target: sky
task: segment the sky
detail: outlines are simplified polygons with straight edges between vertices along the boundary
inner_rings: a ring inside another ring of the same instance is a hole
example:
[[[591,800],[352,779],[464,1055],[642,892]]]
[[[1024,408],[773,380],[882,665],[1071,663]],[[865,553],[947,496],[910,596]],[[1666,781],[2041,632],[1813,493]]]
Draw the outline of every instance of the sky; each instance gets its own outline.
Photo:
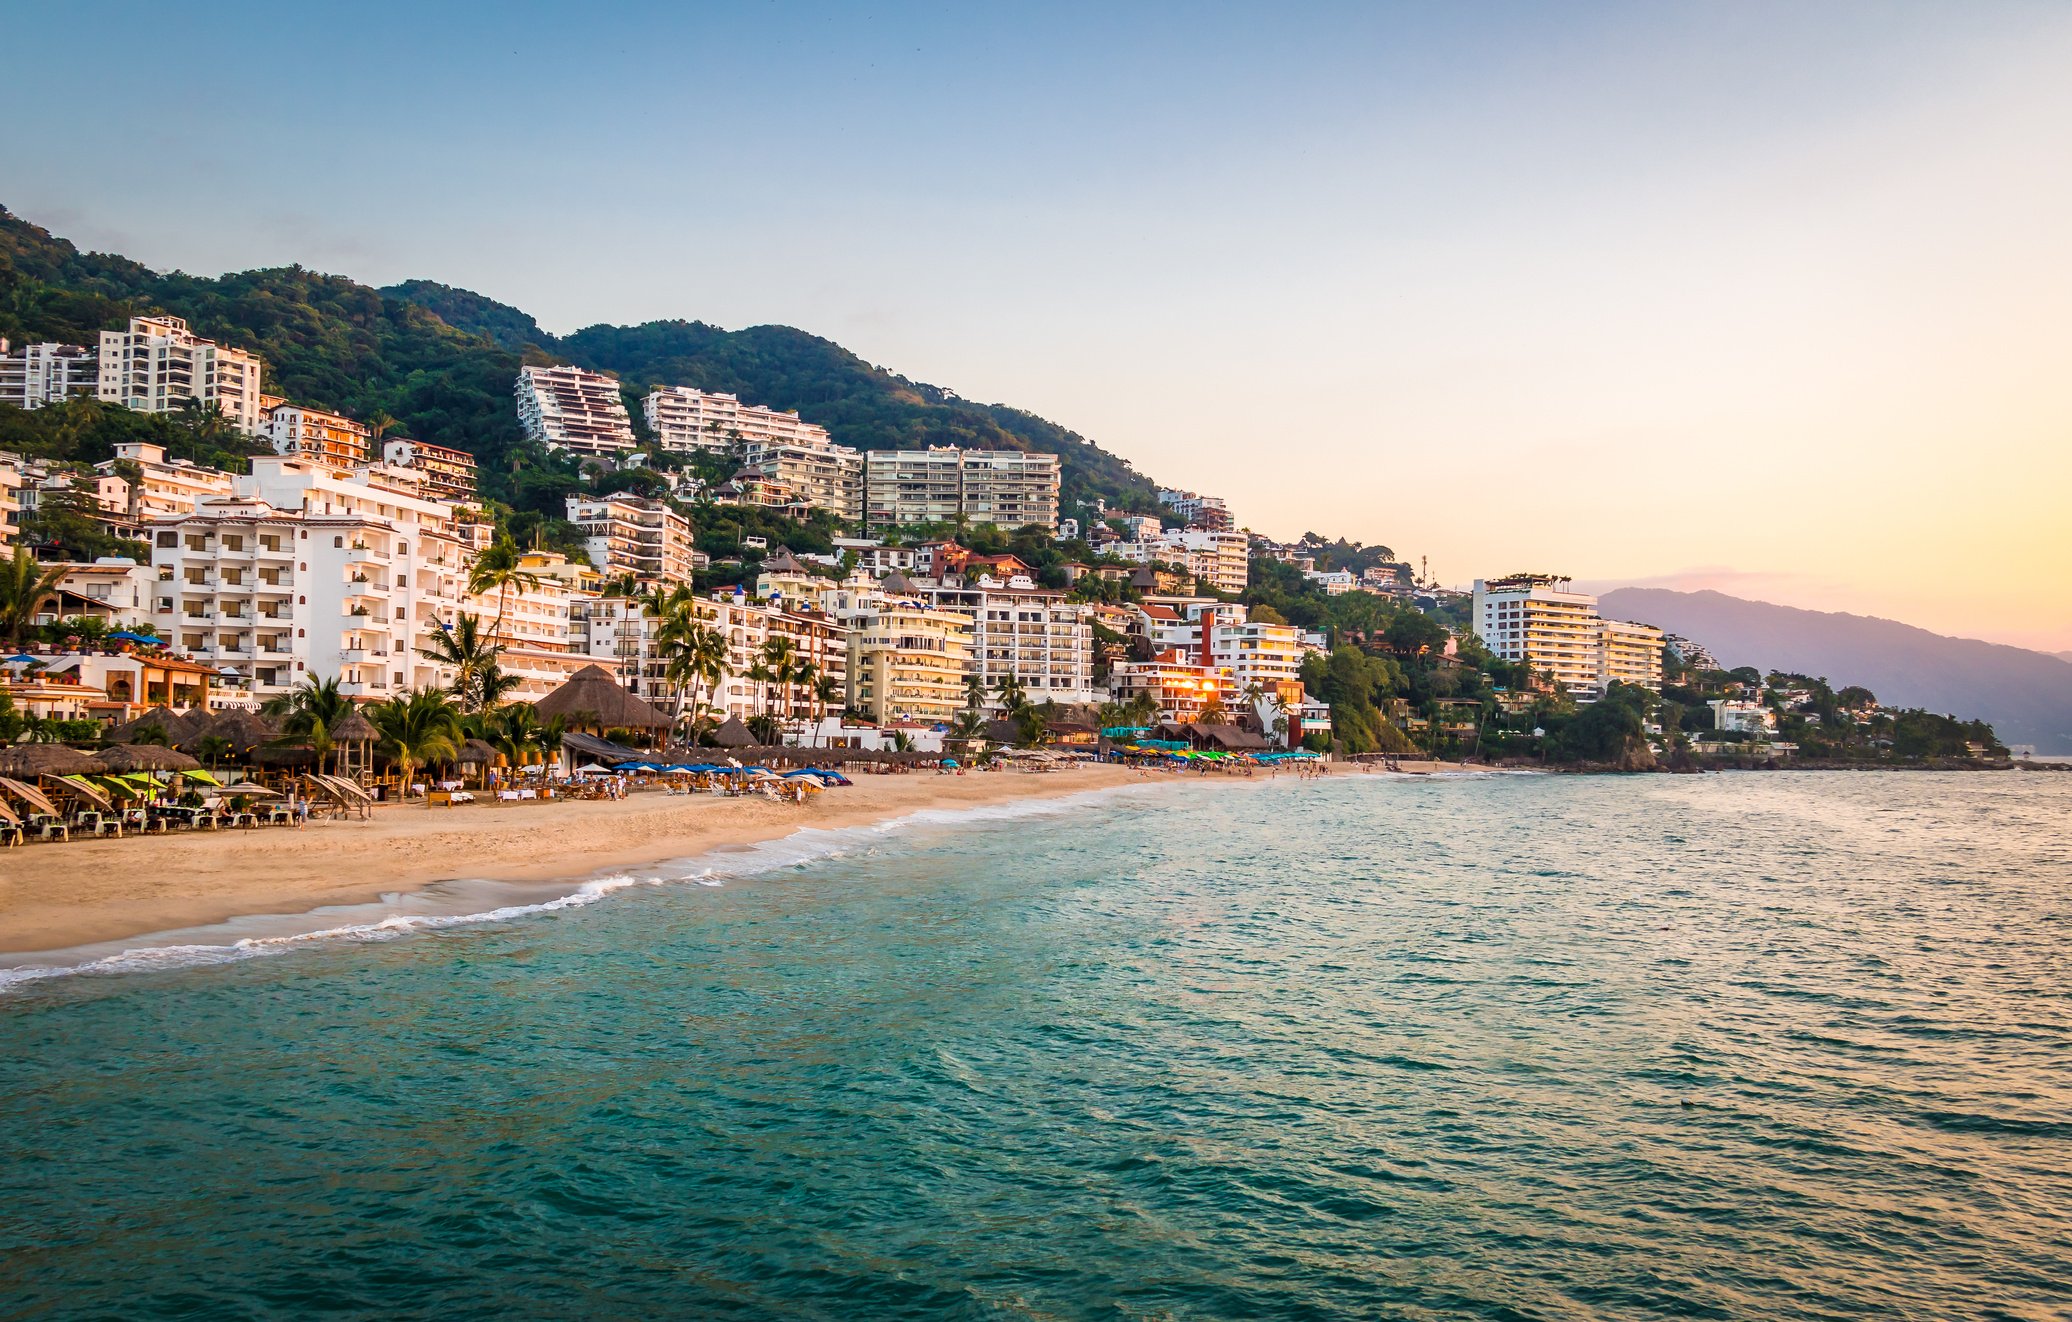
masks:
[[[1529,568],[1591,583],[1699,587],[2056,651],[2072,649],[2072,77],[2072,7],[2062,3],[1432,3],[1423,4],[545,5],[96,7],[90,49],[73,7],[21,7],[0,50],[0,204],[85,246],[202,274],[295,262],[379,284],[425,276],[523,307],[551,331],[673,317],[807,328],[909,377],[1031,410],[1083,433],[1161,481],[1227,497],[1243,525],[1285,538],[1310,530],[1393,547],[1450,584]]]

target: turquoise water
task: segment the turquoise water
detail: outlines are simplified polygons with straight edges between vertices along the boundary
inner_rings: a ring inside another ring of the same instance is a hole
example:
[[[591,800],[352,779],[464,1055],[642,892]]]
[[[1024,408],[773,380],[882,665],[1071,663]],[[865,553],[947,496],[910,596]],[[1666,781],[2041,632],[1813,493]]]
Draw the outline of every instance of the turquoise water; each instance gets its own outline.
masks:
[[[1164,787],[965,823],[924,823],[725,859],[707,882],[624,889],[588,906],[170,971],[43,978],[0,995],[0,1315],[44,1318],[309,1316],[965,1318],[2052,1318],[2072,1304],[2072,777],[1776,774],[1685,778],[1519,777]]]

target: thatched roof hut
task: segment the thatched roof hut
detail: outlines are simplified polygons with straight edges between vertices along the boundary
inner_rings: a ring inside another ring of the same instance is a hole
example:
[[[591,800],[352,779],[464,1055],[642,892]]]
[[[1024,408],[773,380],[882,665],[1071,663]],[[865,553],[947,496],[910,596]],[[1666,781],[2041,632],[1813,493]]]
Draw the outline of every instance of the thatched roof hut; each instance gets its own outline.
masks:
[[[98,773],[107,769],[92,756],[62,744],[22,744],[0,749],[0,776],[33,778],[41,776],[57,776]]]
[[[727,748],[755,747],[759,742],[738,716],[731,716],[711,733],[711,740],[715,746]]]
[[[103,769],[113,772],[161,771],[183,772],[197,769],[200,765],[197,759],[174,749],[152,745],[119,745],[102,751],[93,758]]]
[[[329,730],[330,738],[337,744],[357,744],[378,742],[381,737],[380,732],[364,714],[356,710]]]
[[[249,760],[256,766],[272,768],[291,768],[312,767],[317,765],[318,757],[315,750],[305,745],[258,746],[250,751]]]
[[[280,734],[272,724],[253,712],[241,709],[234,709],[219,716],[204,730],[198,731],[195,737],[196,744],[201,737],[214,736],[226,740],[237,753],[242,754],[273,741]]]
[[[469,738],[462,744],[456,762],[465,765],[494,766],[502,756],[501,752],[492,745],[481,739]]]
[[[577,671],[561,686],[535,703],[534,710],[543,720],[562,715],[572,724],[599,728],[666,729],[673,724],[672,718],[621,686],[607,670],[590,664]]]
[[[161,732],[169,743],[176,743],[190,734],[197,722],[207,722],[207,713],[193,711],[177,712],[165,706],[157,706],[126,722],[113,727],[105,733],[108,740],[115,743],[133,743],[137,736],[153,731]]]

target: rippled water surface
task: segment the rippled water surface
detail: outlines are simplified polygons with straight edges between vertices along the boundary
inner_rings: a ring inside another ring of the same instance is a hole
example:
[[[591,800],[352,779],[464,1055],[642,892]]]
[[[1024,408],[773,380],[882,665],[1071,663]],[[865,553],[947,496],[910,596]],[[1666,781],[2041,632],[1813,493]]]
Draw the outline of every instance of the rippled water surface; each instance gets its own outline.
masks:
[[[291,1316],[1277,1318],[2050,1318],[2072,1307],[2072,777],[1776,774],[1696,778],[1367,779],[1165,788],[1016,819],[908,828],[808,864],[712,886],[637,887],[583,908],[171,972],[43,979],[0,996],[0,1315],[55,1318]]]

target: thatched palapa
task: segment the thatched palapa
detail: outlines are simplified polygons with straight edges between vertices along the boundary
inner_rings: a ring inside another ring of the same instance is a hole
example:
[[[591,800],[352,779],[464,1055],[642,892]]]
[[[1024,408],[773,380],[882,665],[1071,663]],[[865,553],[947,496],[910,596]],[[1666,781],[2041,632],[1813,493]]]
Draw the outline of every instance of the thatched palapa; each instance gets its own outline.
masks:
[[[0,750],[0,775],[19,777],[57,776],[100,773],[106,769],[93,756],[61,744],[22,744]]]
[[[578,670],[561,686],[535,703],[534,710],[543,720],[561,715],[574,725],[587,725],[595,728],[668,729],[673,723],[672,718],[624,688],[602,667],[591,665]]]
[[[715,746],[727,748],[755,747],[759,742],[738,717],[730,716],[727,720],[715,729],[710,736],[712,742]]]
[[[111,772],[163,771],[180,772],[195,770],[201,765],[197,759],[174,749],[148,745],[120,745],[104,750],[93,758],[104,769]]]

